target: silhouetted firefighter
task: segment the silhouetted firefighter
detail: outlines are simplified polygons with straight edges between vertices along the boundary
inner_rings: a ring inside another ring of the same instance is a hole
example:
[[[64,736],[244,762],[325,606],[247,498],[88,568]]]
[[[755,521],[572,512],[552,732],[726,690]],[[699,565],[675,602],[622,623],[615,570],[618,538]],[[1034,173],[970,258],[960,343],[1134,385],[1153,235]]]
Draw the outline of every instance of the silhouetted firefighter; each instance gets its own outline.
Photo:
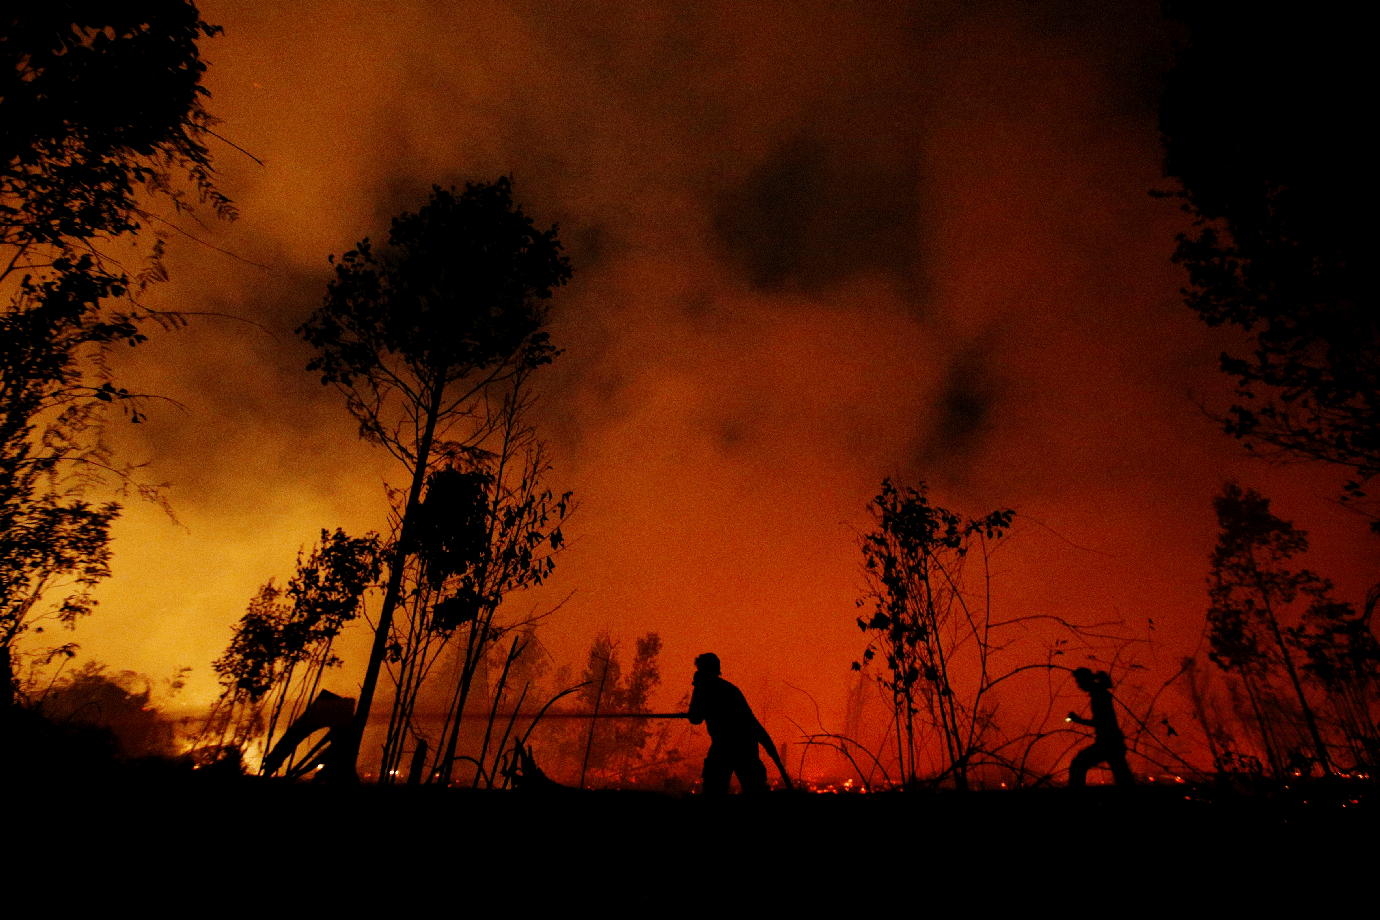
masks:
[[[721,667],[718,655],[706,652],[695,659],[694,689],[687,718],[693,724],[705,723],[711,738],[711,746],[704,763],[702,788],[706,794],[727,794],[731,778],[736,773],[743,793],[767,792],[766,770],[759,758],[757,748],[762,745],[779,769],[787,788],[791,788],[790,780],[772,739],[754,715],[740,689],[720,677]]]
[[[1070,721],[1095,728],[1095,742],[1075,755],[1070,767],[1069,784],[1070,788],[1084,788],[1087,771],[1094,765],[1105,762],[1111,770],[1118,786],[1134,786],[1134,778],[1127,764],[1125,741],[1116,719],[1109,675],[1105,672],[1093,672],[1087,668],[1078,668],[1073,673],[1074,680],[1080,689],[1089,694],[1092,718],[1086,719],[1073,712],[1068,715]]]

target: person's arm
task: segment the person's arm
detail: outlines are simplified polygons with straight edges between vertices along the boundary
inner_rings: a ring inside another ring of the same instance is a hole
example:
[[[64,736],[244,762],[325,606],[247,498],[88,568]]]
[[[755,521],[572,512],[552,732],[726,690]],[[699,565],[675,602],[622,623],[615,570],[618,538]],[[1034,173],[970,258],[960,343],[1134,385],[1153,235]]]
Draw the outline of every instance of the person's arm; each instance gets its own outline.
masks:
[[[698,672],[692,682],[696,683],[692,696],[687,715],[688,721],[694,725],[700,725],[704,720],[704,715],[702,711],[702,704],[700,690],[697,684],[698,678]]]
[[[1082,725],[1091,727],[1095,725],[1094,721],[1080,716],[1076,713],[1071,711],[1068,714],[1068,721]]]

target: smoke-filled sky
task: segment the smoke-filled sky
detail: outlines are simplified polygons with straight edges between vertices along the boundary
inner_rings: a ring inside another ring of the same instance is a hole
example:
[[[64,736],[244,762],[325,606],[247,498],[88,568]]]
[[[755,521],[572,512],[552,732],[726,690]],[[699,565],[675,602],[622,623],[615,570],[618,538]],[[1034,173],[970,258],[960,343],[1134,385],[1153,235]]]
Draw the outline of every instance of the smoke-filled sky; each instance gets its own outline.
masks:
[[[540,596],[512,600],[520,612],[569,599],[542,630],[557,661],[580,660],[596,632],[662,635],[665,706],[688,690],[694,654],[713,649],[777,736],[818,725],[838,730],[852,662],[860,655],[858,534],[884,478],[930,486],[933,501],[971,515],[1009,506],[1021,516],[992,568],[996,614],[1051,613],[1087,622],[1124,620],[1151,690],[1199,645],[1216,523],[1210,501],[1229,477],[1260,490],[1314,539],[1310,562],[1356,602],[1380,560],[1364,521],[1335,505],[1338,473],[1253,460],[1207,416],[1232,393],[1216,362],[1231,335],[1209,329],[1183,306],[1171,253],[1185,216],[1149,190],[1164,187],[1154,106],[1177,33],[1155,2],[544,2],[202,4],[203,16],[226,31],[202,46],[218,132],[262,161],[215,146],[221,186],[242,210],[237,223],[185,227],[238,259],[176,235],[157,306],[247,319],[200,318],[120,358],[126,384],[169,397],[142,426],[116,431],[119,447],[169,486],[176,524],[152,506],[130,505],[116,530],[114,577],[101,589],[101,609],[76,631],[85,655],[162,678],[191,665],[190,700],[208,701],[217,690],[211,666],[260,583],[291,576],[296,554],[327,527],[359,532],[386,524],[384,483],[404,480],[385,452],[360,441],[341,397],[304,370],[311,352],[292,332],[323,300],[328,261],[365,236],[384,239],[389,216],[424,204],[430,187],[511,174],[520,201],[542,227],[558,222],[575,277],[553,300],[552,337],[566,353],[544,373],[536,422],[556,467],[551,486],[578,499],[556,575]],[[332,686],[355,696],[365,657],[361,630]]]

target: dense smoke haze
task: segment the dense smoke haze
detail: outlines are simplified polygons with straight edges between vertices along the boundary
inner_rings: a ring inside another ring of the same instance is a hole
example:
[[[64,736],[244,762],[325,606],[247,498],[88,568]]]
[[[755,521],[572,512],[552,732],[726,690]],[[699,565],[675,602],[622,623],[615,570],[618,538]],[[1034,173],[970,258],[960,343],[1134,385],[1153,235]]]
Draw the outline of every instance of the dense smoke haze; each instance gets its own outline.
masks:
[[[694,655],[713,650],[774,735],[790,743],[802,728],[841,730],[853,662],[866,643],[855,622],[861,583],[858,537],[883,480],[929,485],[935,502],[970,515],[1014,508],[1015,531],[992,561],[997,616],[1044,612],[1082,622],[1124,622],[1136,684],[1152,694],[1201,643],[1216,495],[1230,478],[1270,496],[1275,512],[1311,533],[1310,567],[1335,580],[1340,598],[1359,602],[1380,559],[1365,519],[1335,504],[1340,474],[1322,467],[1270,465],[1246,452],[1213,421],[1233,393],[1217,362],[1232,333],[1209,329],[1184,306],[1172,250],[1188,218],[1150,190],[1166,187],[1155,110],[1177,34],[1157,3],[582,3],[200,4],[224,34],[201,45],[218,133],[235,145],[214,148],[221,186],[242,212],[236,223],[184,221],[170,239],[170,281],[152,292],[152,305],[191,314],[190,323],[119,357],[124,385],[163,396],[140,426],[113,426],[115,444],[167,489],[177,520],[131,500],[115,529],[114,574],[74,636],[85,656],[161,678],[190,665],[185,703],[204,706],[219,692],[211,666],[260,583],[285,579],[322,528],[386,529],[385,484],[402,476],[385,452],[361,441],[339,394],[304,369],[312,352],[293,332],[322,301],[333,255],[387,234],[389,216],[422,206],[431,187],[511,175],[518,200],[542,228],[557,222],[575,277],[553,300],[552,339],[565,353],[539,375],[536,425],[556,467],[550,485],[578,502],[554,576],[540,592],[508,600],[520,612],[560,607],[539,632],[555,662],[581,664],[595,634],[663,637],[661,710],[688,693]],[[355,696],[370,637],[357,626],[327,687]],[[1045,656],[1038,636],[1019,655]]]

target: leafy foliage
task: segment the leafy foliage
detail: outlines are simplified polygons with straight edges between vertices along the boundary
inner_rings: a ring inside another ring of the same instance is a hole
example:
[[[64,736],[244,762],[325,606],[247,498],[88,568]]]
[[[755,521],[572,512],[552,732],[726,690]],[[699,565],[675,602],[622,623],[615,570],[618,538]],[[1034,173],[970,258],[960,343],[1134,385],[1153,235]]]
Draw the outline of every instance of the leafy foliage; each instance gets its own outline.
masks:
[[[43,597],[54,587],[70,591],[53,612],[59,622],[68,626],[93,609],[95,602],[90,593],[99,581],[110,574],[109,525],[119,511],[114,502],[96,506],[49,488],[35,488],[21,508],[4,507],[0,517],[0,642],[7,646],[31,621]]]
[[[357,616],[364,592],[377,582],[383,560],[377,534],[351,538],[338,528],[333,534],[323,530],[320,543],[304,561],[299,554],[297,571],[285,589],[277,587],[272,580],[262,586],[238,625],[228,651],[213,664],[228,692],[242,693],[255,703],[293,672],[294,667],[314,656],[321,657],[325,668],[341,663],[329,649],[340,630]]]
[[[513,200],[508,178],[466,185],[462,194],[435,186],[425,207],[393,218],[386,252],[377,255],[367,238],[337,262],[324,304],[297,331],[317,352],[307,367],[341,390],[364,438],[386,447],[408,469],[409,486],[396,494],[398,529],[374,643],[361,691],[353,737],[332,756],[354,762],[383,661],[426,653],[437,630],[446,639],[458,625],[469,623],[468,645],[445,770],[454,758],[454,737],[474,668],[493,639],[492,614],[504,591],[542,580],[550,562],[536,550],[543,540],[559,546],[559,530],[542,530],[551,519],[553,498],[536,487],[546,462],[520,417],[527,400],[524,384],[529,374],[557,354],[543,328],[547,300],[571,275],[554,228],[539,232]],[[414,607],[406,641],[393,635],[394,611],[409,598]],[[479,493],[485,489],[485,551],[476,568]],[[418,665],[405,680],[414,689],[428,670],[414,656],[403,670]],[[457,511],[469,524],[440,526],[440,518]],[[423,489],[431,486],[434,511],[423,508]],[[554,502],[557,521],[565,517],[566,498]],[[410,598],[404,597],[404,579],[412,577]],[[398,730],[396,710],[390,750]],[[420,550],[423,572],[414,571]]]
[[[202,752],[243,751],[250,740],[262,733],[263,751],[269,751],[284,708],[290,722],[315,698],[324,670],[342,663],[332,648],[341,630],[359,615],[365,593],[379,581],[384,555],[378,536],[350,537],[338,528],[333,534],[323,529],[319,543],[305,559],[299,554],[296,571],[285,589],[271,581],[262,586],[236,627],[229,648],[214,664],[224,689],[197,742]]]
[[[1308,607],[1297,627],[1289,630],[1291,643],[1299,648],[1304,658],[1303,669],[1327,695],[1338,732],[1355,768],[1373,774],[1380,765],[1380,727],[1377,723],[1376,710],[1380,700],[1380,649],[1372,628],[1372,616],[1377,592],[1372,591],[1366,612],[1359,614],[1348,604],[1325,599]]]
[[[458,674],[452,674],[443,744],[436,749],[440,781],[446,782],[458,748],[463,716],[477,672],[494,645],[513,630],[525,633],[538,617],[499,617],[503,602],[512,594],[543,583],[555,568],[555,556],[565,546],[562,528],[573,507],[570,492],[557,496],[541,485],[550,469],[541,443],[526,421],[525,371],[515,376],[502,400],[492,457],[479,469],[464,473],[449,468],[433,475],[417,518],[423,525],[403,579],[406,620],[392,630],[390,669],[397,691],[384,760],[397,759],[404,735],[423,731],[411,721],[418,694],[440,652],[455,641]],[[434,505],[443,510],[439,527],[430,526]]]
[[[507,594],[541,583],[555,569],[555,554],[564,543],[560,529],[570,509],[570,492],[558,498],[539,486],[547,468],[531,431],[520,425],[515,411],[498,444],[494,463],[468,472],[448,468],[432,474],[415,516],[415,543],[403,575],[403,617],[394,620],[386,660],[395,691],[381,775],[389,783],[400,764],[404,744],[411,735],[428,739],[425,728],[414,723],[413,713],[440,654],[455,641],[459,674],[446,674],[456,681],[447,694],[447,714],[442,733],[458,736],[461,714],[475,676],[504,635],[519,629],[523,649],[532,642],[530,622],[498,622],[494,619]],[[439,762],[444,752],[428,741]],[[519,655],[514,662],[526,662],[529,655]]]
[[[1214,504],[1221,532],[1211,558],[1208,622],[1211,659],[1223,669],[1240,677],[1251,701],[1263,741],[1277,774],[1283,771],[1282,754],[1271,741],[1272,728],[1264,717],[1272,675],[1282,672],[1299,707],[1317,760],[1324,765],[1330,762],[1310,703],[1305,694],[1283,622],[1296,603],[1302,603],[1316,617],[1332,617],[1336,608],[1330,597],[1331,583],[1308,569],[1293,569],[1289,562],[1308,548],[1307,534],[1269,512],[1269,500],[1252,490],[1228,482]]]
[[[942,735],[947,772],[951,770],[960,788],[966,788],[967,768],[989,720],[979,703],[990,682],[986,667],[990,615],[970,610],[963,578],[964,565],[972,548],[979,545],[985,562],[987,542],[998,540],[1009,527],[1015,512],[1000,509],[980,519],[967,519],[930,503],[925,487],[898,489],[888,478],[871,506],[877,528],[861,539],[868,590],[857,606],[871,608],[870,615],[858,618],[858,628],[872,637],[855,671],[881,653],[887,672],[878,679],[891,695],[895,709],[903,783],[913,783],[917,778],[915,717],[923,705]],[[980,658],[978,682],[972,693],[960,694],[954,686],[956,657],[962,645],[970,645]]]
[[[1351,605],[1324,598],[1321,602],[1311,604],[1304,614],[1300,625],[1291,631],[1294,641],[1306,655],[1305,669],[1315,677],[1323,687],[1332,692],[1339,692],[1353,685],[1373,686],[1376,674],[1380,671],[1380,644],[1372,631],[1370,617],[1358,615]]]
[[[662,682],[658,658],[663,646],[658,633],[649,633],[637,639],[633,662],[625,674],[617,645],[607,632],[596,637],[589,651],[581,677],[582,686],[577,695],[581,709],[588,712],[621,713],[650,712],[651,695]],[[588,769],[608,784],[622,784],[638,781],[644,773],[657,767],[660,751],[644,750],[654,734],[649,720],[625,719],[604,719],[582,724],[576,720],[577,736],[567,739],[566,760],[579,763],[588,747]]]
[[[56,682],[43,697],[38,710],[48,719],[60,725],[85,725],[108,729],[115,739],[117,756],[125,758],[154,757],[171,757],[175,755],[175,725],[154,705],[151,683],[130,670],[109,675],[105,666],[96,662],[87,662],[79,671]]]
[[[429,203],[416,213],[406,212],[393,220],[387,253],[377,256],[368,238],[338,260],[324,306],[297,330],[318,352],[307,368],[319,372],[323,383],[341,387],[365,437],[380,442],[410,464],[426,465],[406,431],[389,426],[388,403],[397,398],[402,412],[421,428],[429,417],[464,414],[466,400],[504,371],[548,363],[556,353],[541,327],[545,317],[544,301],[571,276],[554,228],[541,232],[513,201],[510,181],[505,177],[491,183],[469,183],[458,198],[453,191],[434,186]],[[467,382],[460,392],[447,394],[447,387]],[[450,446],[461,451],[472,444],[461,442]]]
[[[1322,578],[1307,570],[1291,571],[1284,564],[1308,549],[1307,535],[1270,513],[1268,500],[1252,490],[1243,490],[1236,483],[1228,483],[1214,503],[1221,532],[1211,557],[1209,628],[1212,660],[1226,670],[1264,670],[1268,665],[1270,639],[1264,636],[1265,619],[1276,606],[1292,604],[1301,591],[1317,594],[1323,586]]]
[[[230,202],[215,189],[205,140],[214,122],[203,106],[208,94],[200,82],[205,70],[197,43],[222,31],[203,22],[194,4],[183,0],[140,0],[119,4],[56,2],[21,11],[17,7],[0,17],[0,98],[5,118],[0,119],[0,227],[5,245],[21,246],[34,258],[43,244],[65,250],[78,240],[110,239],[139,229],[136,196],[142,187],[182,198],[172,182],[175,171],[188,174],[199,197],[224,214],[234,214]]]
[[[1228,4],[1167,3],[1168,15],[1189,25],[1190,36],[1168,78],[1160,112],[1167,175],[1182,184],[1177,196],[1195,223],[1192,232],[1180,236],[1175,259],[1188,270],[1187,304],[1209,325],[1233,324],[1251,336],[1251,354],[1222,354],[1221,369],[1237,380],[1237,400],[1224,420],[1225,430],[1251,445],[1264,445],[1287,457],[1325,460],[1349,471],[1343,496],[1358,499],[1380,467],[1380,316],[1368,281],[1366,246],[1371,165],[1364,136],[1364,87],[1369,85],[1365,29],[1340,27],[1332,15],[1299,9],[1286,16],[1259,16]]]
[[[0,13],[0,343],[0,573],[0,647],[7,665],[10,646],[42,608],[42,595],[53,589],[73,590],[57,607],[57,617],[68,623],[92,608],[89,590],[108,573],[108,530],[119,506],[88,502],[83,494],[107,473],[132,486],[129,468],[117,468],[100,437],[101,409],[121,401],[136,422],[140,417],[138,398],[113,382],[105,365],[110,347],[140,344],[148,319],[172,326],[178,318],[149,312],[132,298],[143,285],[163,278],[161,237],[155,240],[146,269],[132,279],[108,248],[135,233],[149,214],[141,205],[159,197],[180,210],[190,207],[180,179],[188,180],[197,199],[228,219],[235,215],[229,200],[216,191],[205,141],[213,121],[205,109],[198,41],[217,33],[187,0],[141,0],[123,4],[51,3]],[[148,497],[157,491],[134,486]]]
[[[440,588],[447,580],[472,568],[483,556],[488,544],[488,495],[492,485],[492,476],[482,470],[461,471],[451,467],[429,475],[426,494],[415,516],[414,540],[424,576],[433,588]],[[475,593],[471,582],[469,593]]]

